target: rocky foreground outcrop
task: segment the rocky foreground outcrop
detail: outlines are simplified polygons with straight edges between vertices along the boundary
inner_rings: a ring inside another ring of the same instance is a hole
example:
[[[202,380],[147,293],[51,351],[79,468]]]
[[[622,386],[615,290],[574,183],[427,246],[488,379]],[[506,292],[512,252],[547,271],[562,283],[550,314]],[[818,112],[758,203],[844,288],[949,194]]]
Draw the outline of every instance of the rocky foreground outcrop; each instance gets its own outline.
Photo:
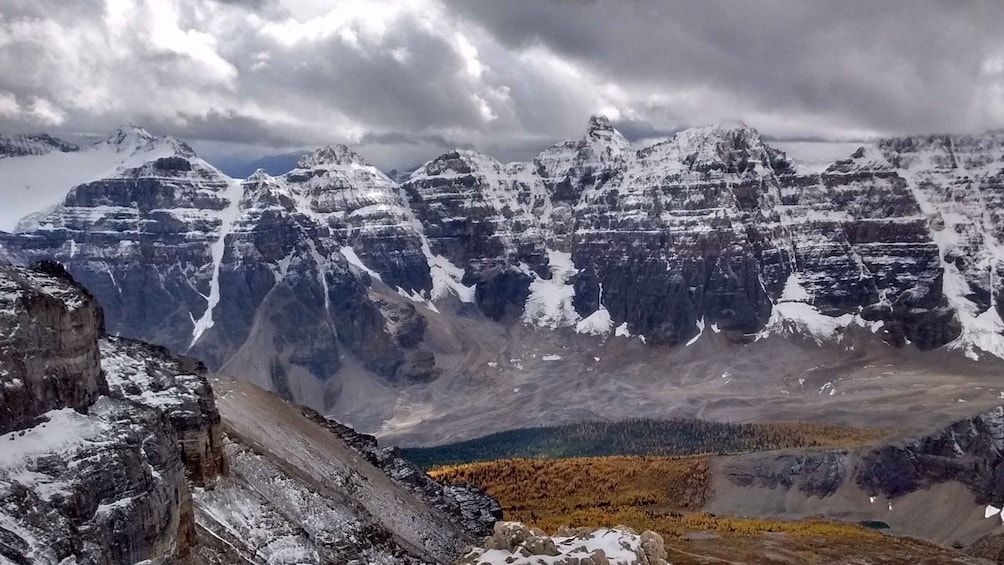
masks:
[[[0,265],[0,561],[18,564],[215,563],[295,564],[304,563],[447,563],[497,520],[499,504],[476,488],[443,488],[399,457],[395,449],[378,449],[375,440],[284,402],[280,397],[248,384],[217,382],[222,394],[219,404],[202,363],[142,342],[105,335],[101,308],[59,265],[52,263],[30,269]]]
[[[444,512],[460,524],[468,535],[477,538],[491,535],[494,525],[504,517],[499,503],[479,488],[465,483],[445,485],[435,480],[403,456],[398,447],[380,447],[376,438],[371,435],[358,433],[348,427],[326,418],[308,408],[302,408],[304,415],[323,426],[343,440],[348,446],[386,474],[392,479],[431,506]]]
[[[553,537],[536,528],[529,528],[517,522],[497,522],[491,536],[484,539],[483,547],[473,548],[457,565],[534,565],[541,563],[556,565],[667,565],[664,543],[660,535],[650,531],[639,534],[624,526],[597,529],[583,528],[561,528]]]
[[[202,365],[194,361],[168,361],[164,352],[149,357],[146,346],[105,339],[101,311],[93,297],[77,285],[58,264],[44,264],[38,271],[0,265],[0,433],[0,555],[15,563],[131,563],[148,559],[183,560],[191,557],[197,538],[189,483],[209,486],[224,469],[218,416]],[[115,363],[102,354],[114,351]]]

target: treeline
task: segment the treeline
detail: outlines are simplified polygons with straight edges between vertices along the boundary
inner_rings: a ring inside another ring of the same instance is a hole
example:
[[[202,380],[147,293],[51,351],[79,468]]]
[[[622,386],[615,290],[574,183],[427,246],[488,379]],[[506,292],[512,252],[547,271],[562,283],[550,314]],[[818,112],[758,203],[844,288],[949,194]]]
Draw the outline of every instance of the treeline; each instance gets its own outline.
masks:
[[[634,419],[611,422],[592,422],[549,427],[527,428],[501,432],[467,441],[428,448],[410,448],[404,450],[405,456],[424,469],[442,465],[510,458],[559,458],[622,455],[684,456],[699,454],[720,454],[818,446],[838,446],[860,444],[885,435],[882,430],[864,429],[795,422],[741,424],[680,418],[667,420]]]

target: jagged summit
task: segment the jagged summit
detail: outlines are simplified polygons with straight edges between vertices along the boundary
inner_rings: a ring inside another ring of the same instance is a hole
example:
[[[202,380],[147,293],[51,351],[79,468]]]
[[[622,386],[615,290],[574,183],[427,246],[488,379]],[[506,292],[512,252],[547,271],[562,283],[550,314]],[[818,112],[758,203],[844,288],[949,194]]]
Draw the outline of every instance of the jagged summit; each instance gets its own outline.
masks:
[[[102,144],[114,147],[121,152],[130,152],[140,149],[149,147],[156,143],[158,138],[150,133],[145,129],[134,123],[129,123],[119,127],[102,142]]]
[[[534,164],[537,174],[546,179],[545,183],[555,199],[562,201],[577,201],[584,190],[608,179],[625,168],[626,164],[633,156],[633,150],[629,141],[613,128],[608,118],[601,116],[594,116],[590,118],[585,137],[577,140],[568,140],[554,145],[538,154],[534,159]],[[594,175],[598,172],[603,172],[600,179]]]
[[[589,118],[587,133],[590,134],[601,131],[615,131],[608,117],[604,115],[594,115]]]
[[[716,333],[764,340],[767,348],[792,337],[778,328],[792,327],[827,348],[852,326],[893,345],[932,349],[959,340],[973,356],[1004,354],[997,314],[1001,314],[1002,166],[992,138],[951,138],[951,153],[958,163],[988,163],[984,169],[945,169],[919,157],[933,153],[917,143],[892,151],[893,165],[874,143],[850,147],[810,171],[794,167],[750,125],[727,123],[684,131],[638,152],[600,115],[583,124],[583,136],[545,149],[532,163],[503,163],[469,149],[454,149],[431,160],[398,185],[345,145],[322,147],[300,160],[301,167],[276,178],[259,171],[241,183],[205,168],[199,160],[143,152],[130,161],[141,164],[116,175],[121,156],[97,169],[68,203],[18,234],[0,237],[10,256],[29,262],[55,257],[106,302],[110,328],[201,357],[214,369],[238,370],[295,400],[334,414],[357,413],[367,425],[405,414],[394,402],[396,387],[471,374],[522,378],[532,366],[528,358],[502,363],[493,358],[462,367],[454,362],[459,350],[472,351],[478,338],[458,340],[450,326],[460,308],[494,333],[494,323],[536,326],[557,344],[574,332],[598,335],[619,347],[628,337],[651,346],[703,347]],[[361,379],[394,389],[365,408],[352,403]],[[812,300],[786,300],[785,288],[800,286]]]
[[[505,168],[501,163],[492,157],[482,154],[470,149],[456,148],[440,155],[426,163],[411,174],[411,178],[415,179],[427,176],[434,176],[448,174],[465,175],[480,171],[481,172],[489,171],[498,172]]]
[[[269,174],[266,170],[262,168],[258,168],[257,170],[245,179],[245,182],[264,182],[274,178],[273,176]]]
[[[349,166],[354,165],[367,167],[372,165],[367,160],[344,144],[337,144],[322,147],[309,154],[305,155],[298,160],[297,165],[297,169],[310,169],[318,167],[334,165],[335,166]]]

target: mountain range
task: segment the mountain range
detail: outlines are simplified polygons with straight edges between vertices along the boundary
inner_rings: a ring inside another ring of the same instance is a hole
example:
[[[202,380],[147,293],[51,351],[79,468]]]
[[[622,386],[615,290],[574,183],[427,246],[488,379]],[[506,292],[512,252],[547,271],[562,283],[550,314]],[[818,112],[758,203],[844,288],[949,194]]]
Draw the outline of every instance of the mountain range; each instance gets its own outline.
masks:
[[[891,357],[917,360],[888,370],[906,376],[899,393],[923,380],[916,376],[934,363],[947,376],[964,364],[971,385],[993,372],[1004,353],[1000,269],[1004,261],[1004,135],[903,137],[866,143],[831,164],[799,163],[742,123],[690,129],[645,147],[632,146],[604,117],[593,117],[583,138],[553,145],[528,162],[504,164],[471,150],[450,150],[394,181],[345,145],[326,146],[300,158],[293,169],[277,177],[260,170],[245,179],[231,179],[178,140],[128,125],[94,146],[80,148],[45,135],[0,141],[7,232],[0,233],[0,259],[20,264],[57,260],[99,300],[110,335],[141,339],[198,358],[217,374],[234,375],[367,430],[416,442],[458,438],[509,426],[623,416],[666,416],[717,410],[752,418],[757,397],[789,395],[791,402],[771,408],[782,414],[826,403],[822,418],[840,420],[852,409],[833,396],[856,392],[831,374],[835,366],[853,366],[865,382]],[[917,402],[950,413],[957,391],[942,388]],[[990,402],[997,393],[989,387],[975,398],[960,400]],[[596,404],[559,398],[570,389]],[[723,404],[725,397],[747,403],[741,411]]]

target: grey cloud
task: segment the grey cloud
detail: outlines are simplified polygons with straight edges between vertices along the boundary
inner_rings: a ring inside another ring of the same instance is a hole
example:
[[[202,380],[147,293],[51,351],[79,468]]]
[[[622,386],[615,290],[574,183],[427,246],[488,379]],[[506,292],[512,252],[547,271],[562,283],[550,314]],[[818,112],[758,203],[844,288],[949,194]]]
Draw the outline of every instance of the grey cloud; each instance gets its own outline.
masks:
[[[446,148],[455,146],[456,142],[451,142],[441,135],[429,134],[418,134],[402,131],[389,131],[387,132],[368,132],[363,135],[360,141],[363,144],[380,144],[395,145],[402,144],[413,145],[424,144],[433,145]]]
[[[983,66],[996,53],[1004,58],[1004,43],[997,28],[1004,19],[1004,2],[913,0],[762,0],[755,2],[716,0],[655,2],[614,0],[527,2],[488,0],[431,0],[430,12],[399,8],[380,34],[347,38],[336,33],[296,40],[260,29],[264,22],[292,23],[327,8],[322,1],[301,5],[298,0],[156,0],[115,30],[102,0],[5,0],[0,7],[0,97],[13,97],[21,111],[12,113],[0,104],[0,131],[40,131],[101,134],[129,120],[139,121],[153,131],[221,147],[231,144],[280,150],[340,142],[356,143],[378,165],[398,168],[421,162],[453,146],[475,147],[502,160],[525,159],[556,140],[581,136],[588,116],[610,105],[616,112],[614,123],[629,139],[663,138],[682,127],[728,118],[744,119],[771,136],[827,137],[862,131],[893,133],[970,130],[1004,126],[1004,101],[996,114],[986,108],[995,80],[1004,94],[1004,72],[987,75]],[[150,40],[154,15],[151,6],[172,6],[185,41],[167,48]],[[455,39],[461,31],[477,50],[481,73],[473,77]],[[30,108],[50,103],[61,117],[58,125]],[[213,37],[200,51],[187,49],[209,34]],[[487,104],[493,119],[485,119],[481,102]]]
[[[647,121],[639,120],[615,120],[611,123],[616,129],[630,141],[670,137],[679,131],[679,128],[661,128]]]
[[[275,147],[286,147],[298,145],[298,141],[284,134],[261,119],[240,114],[234,111],[211,110],[206,114],[180,114],[170,121],[166,121],[155,115],[140,117],[138,121],[145,127],[154,131],[171,131],[175,136],[185,139],[209,140],[234,143],[245,143],[249,140],[253,140],[257,143]]]
[[[487,0],[446,0],[453,9],[476,21],[513,50],[541,45],[623,84],[656,91],[701,88],[731,94],[742,108],[775,113],[816,113],[863,127],[884,130],[952,129],[981,126],[972,111],[982,63],[992,50],[1001,48],[1000,22],[1004,21],[1004,4],[995,0],[955,2],[932,0],[911,1],[831,0],[808,2],[773,0],[749,2],[718,0],[659,2],[617,2],[613,1],[512,3]]]

